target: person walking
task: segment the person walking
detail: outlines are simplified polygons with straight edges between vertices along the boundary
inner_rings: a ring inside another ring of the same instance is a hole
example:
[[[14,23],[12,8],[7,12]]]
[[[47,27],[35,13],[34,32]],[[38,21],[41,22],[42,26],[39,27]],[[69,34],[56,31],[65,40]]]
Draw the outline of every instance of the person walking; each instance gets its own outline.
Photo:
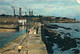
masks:
[[[19,54],[22,48],[22,46],[18,46],[18,52]]]

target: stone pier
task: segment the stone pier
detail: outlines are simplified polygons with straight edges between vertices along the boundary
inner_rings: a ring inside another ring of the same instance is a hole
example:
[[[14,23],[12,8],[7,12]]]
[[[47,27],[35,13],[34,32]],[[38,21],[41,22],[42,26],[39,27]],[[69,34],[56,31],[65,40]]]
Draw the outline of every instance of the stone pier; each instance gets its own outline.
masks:
[[[4,49],[2,51],[0,51],[1,54],[47,54],[47,50],[45,44],[43,42],[41,37],[41,26],[38,24],[38,34],[34,34],[33,31],[35,31],[35,30],[30,31],[30,34],[24,34],[18,37],[22,37],[23,36],[23,39],[20,40],[20,39],[17,38],[18,39],[18,41],[21,41],[20,43],[17,42],[17,43],[16,42],[17,40],[15,40],[14,44],[12,42],[8,43],[8,45],[6,46],[6,48],[4,47]],[[22,46],[22,48],[20,53],[18,53],[18,47],[20,45]],[[9,44],[12,43],[12,45]],[[10,47],[10,48],[7,48],[7,47]],[[11,46],[13,46],[11,47]],[[4,50],[5,49],[5,51]],[[32,33],[32,34],[31,34]],[[14,41],[14,40],[13,40]],[[15,46],[14,45],[15,45]],[[14,47],[13,47],[14,46]]]

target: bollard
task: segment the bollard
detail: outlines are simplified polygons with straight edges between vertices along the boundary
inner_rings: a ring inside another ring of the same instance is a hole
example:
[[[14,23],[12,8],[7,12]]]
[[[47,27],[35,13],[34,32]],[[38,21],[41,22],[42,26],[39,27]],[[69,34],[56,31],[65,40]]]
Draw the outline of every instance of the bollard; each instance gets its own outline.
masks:
[[[26,53],[27,54],[28,54],[28,49]]]

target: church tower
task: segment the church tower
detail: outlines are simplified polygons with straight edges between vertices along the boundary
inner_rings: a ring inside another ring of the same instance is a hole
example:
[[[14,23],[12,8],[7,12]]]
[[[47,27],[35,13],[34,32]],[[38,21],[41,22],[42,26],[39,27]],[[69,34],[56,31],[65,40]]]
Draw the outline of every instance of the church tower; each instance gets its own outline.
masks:
[[[29,9],[29,16],[33,16],[33,9],[31,12]]]

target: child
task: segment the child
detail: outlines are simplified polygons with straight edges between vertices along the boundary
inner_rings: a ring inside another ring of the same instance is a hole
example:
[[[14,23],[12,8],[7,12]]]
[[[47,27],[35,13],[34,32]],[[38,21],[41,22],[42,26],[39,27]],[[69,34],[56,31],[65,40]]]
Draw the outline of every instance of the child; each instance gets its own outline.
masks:
[[[19,54],[22,48],[22,46],[18,46],[18,52]]]

